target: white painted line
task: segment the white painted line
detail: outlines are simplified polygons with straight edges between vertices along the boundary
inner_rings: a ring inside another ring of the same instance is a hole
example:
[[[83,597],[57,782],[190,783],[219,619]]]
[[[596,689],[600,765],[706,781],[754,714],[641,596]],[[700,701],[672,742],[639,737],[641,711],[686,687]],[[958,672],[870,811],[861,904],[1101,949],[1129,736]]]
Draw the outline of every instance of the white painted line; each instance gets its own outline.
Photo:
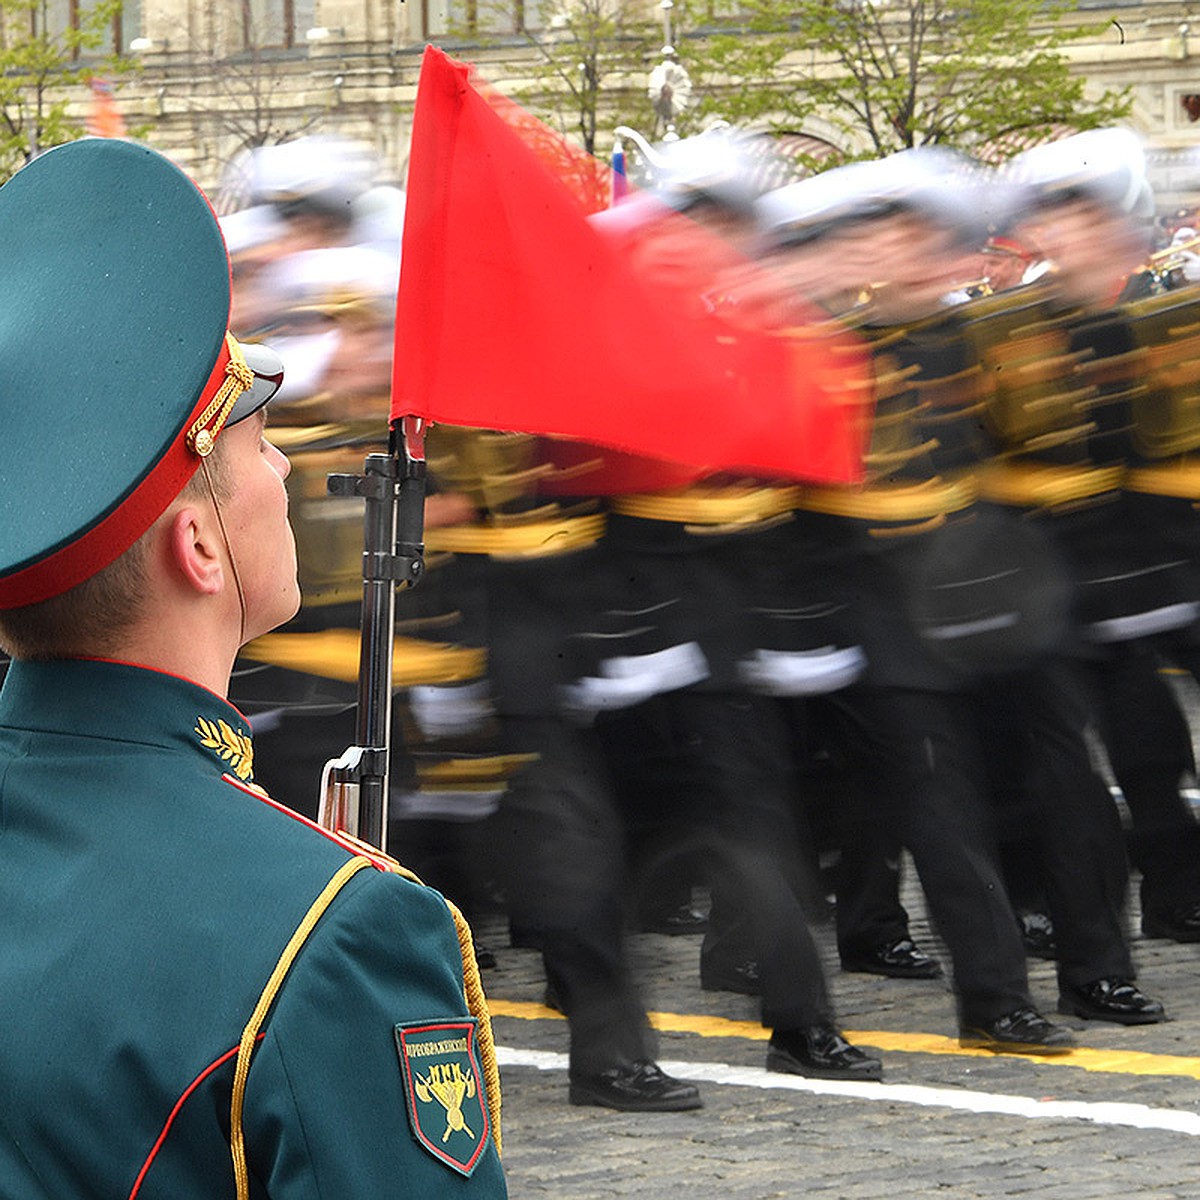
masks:
[[[771,1090],[786,1090],[875,1101],[945,1108],[983,1114],[991,1113],[1032,1119],[1083,1120],[1100,1124],[1162,1130],[1200,1136],[1200,1114],[1128,1103],[1049,1100],[1037,1100],[1022,1096],[879,1082],[847,1082],[816,1080],[727,1064],[659,1060],[659,1065],[670,1075],[694,1081]],[[568,1062],[566,1054],[496,1046],[500,1066],[524,1066],[544,1070],[567,1070]]]

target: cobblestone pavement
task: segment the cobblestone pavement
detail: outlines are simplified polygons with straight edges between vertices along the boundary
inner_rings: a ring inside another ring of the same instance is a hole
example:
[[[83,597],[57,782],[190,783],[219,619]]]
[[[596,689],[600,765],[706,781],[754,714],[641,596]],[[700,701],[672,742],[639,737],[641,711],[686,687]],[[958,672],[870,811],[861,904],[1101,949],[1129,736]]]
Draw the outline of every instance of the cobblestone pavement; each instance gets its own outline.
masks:
[[[567,1104],[565,1023],[539,1004],[545,987],[536,953],[508,948],[503,923],[483,921],[476,933],[499,957],[483,979],[498,1013],[494,1022],[503,1065],[505,1158],[513,1200],[547,1196],[592,1200],[625,1197],[753,1200],[805,1196],[867,1200],[877,1197],[1029,1197],[1092,1200],[1118,1196],[1187,1200],[1200,1197],[1200,985],[1200,948],[1133,936],[1141,985],[1168,1005],[1171,1023],[1133,1029],[1066,1018],[1085,1050],[1054,1062],[958,1051],[953,998],[945,981],[897,981],[840,971],[829,927],[817,927],[840,1020],[856,1042],[878,1046],[886,1067],[883,1084],[833,1084],[765,1074],[765,1043],[753,998],[701,991],[698,979],[699,937],[632,936],[631,952],[647,1002],[661,1028],[661,1058],[673,1072],[699,1081],[706,1107],[693,1113],[629,1115]],[[1050,1015],[1058,998],[1052,964],[1030,960],[1034,1000]],[[910,870],[903,894],[919,943],[938,951]]]

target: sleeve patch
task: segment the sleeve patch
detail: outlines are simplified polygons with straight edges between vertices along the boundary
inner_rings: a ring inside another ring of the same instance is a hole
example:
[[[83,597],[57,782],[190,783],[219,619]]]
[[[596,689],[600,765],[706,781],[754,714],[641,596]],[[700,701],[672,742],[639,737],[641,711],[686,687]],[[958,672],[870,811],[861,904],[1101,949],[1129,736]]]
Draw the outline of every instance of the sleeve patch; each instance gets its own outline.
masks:
[[[417,1142],[442,1163],[469,1178],[479,1161],[490,1137],[490,1123],[482,1074],[477,1056],[474,1018],[453,1021],[396,1025],[394,1032],[402,1074],[410,1129]]]

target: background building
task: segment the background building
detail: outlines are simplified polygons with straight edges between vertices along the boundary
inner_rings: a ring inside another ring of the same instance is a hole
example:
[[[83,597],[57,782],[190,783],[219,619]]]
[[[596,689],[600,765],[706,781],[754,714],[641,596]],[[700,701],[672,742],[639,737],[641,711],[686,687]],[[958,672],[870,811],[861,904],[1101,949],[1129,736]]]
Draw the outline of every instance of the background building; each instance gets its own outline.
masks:
[[[430,39],[476,66],[502,90],[548,109],[556,81],[535,39],[563,48],[564,61],[570,59],[569,33],[542,0],[225,0],[128,0],[106,28],[107,50],[136,61],[136,71],[113,74],[116,104],[131,132],[171,155],[211,190],[219,191],[224,166],[243,148],[317,132],[340,134],[367,142],[403,184],[411,116],[423,44]],[[1075,19],[1096,23],[1094,35],[1067,48],[1072,71],[1085,79],[1088,94],[1129,86],[1134,99],[1128,123],[1150,140],[1159,207],[1172,206],[1200,180],[1193,153],[1200,154],[1200,16],[1194,25],[1185,3],[1102,3],[1086,0]],[[599,85],[595,152],[607,154],[616,125],[646,120],[646,81],[662,47],[654,42],[663,4],[633,0],[625,19],[639,22],[641,41],[622,33],[630,53]],[[37,5],[47,25],[67,27],[89,11],[85,0],[45,0]],[[704,54],[704,36],[698,21],[696,32],[683,28],[676,35],[678,58],[686,65]],[[576,131],[570,97],[557,107],[565,131]],[[829,132],[816,121],[793,135],[826,138]],[[103,72],[103,51],[81,53]],[[76,87],[80,117],[87,107],[87,89]],[[235,185],[220,203],[237,204]],[[6,11],[0,32],[14,19]]]

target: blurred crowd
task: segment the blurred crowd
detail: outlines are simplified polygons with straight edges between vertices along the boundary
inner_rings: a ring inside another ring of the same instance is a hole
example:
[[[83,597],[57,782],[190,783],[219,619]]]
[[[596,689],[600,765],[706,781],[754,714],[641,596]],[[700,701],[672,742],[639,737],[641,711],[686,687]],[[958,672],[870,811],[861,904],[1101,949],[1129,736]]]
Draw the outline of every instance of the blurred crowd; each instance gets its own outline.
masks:
[[[963,1045],[1039,1056],[1069,1052],[1075,1036],[1031,1001],[1027,955],[1056,961],[1061,1014],[1131,1025],[1166,1020],[1165,1004],[1140,990],[1126,921],[1132,866],[1144,935],[1200,942],[1200,830],[1180,789],[1194,770],[1191,730],[1163,668],[1200,672],[1200,260],[1194,213],[1157,214],[1138,138],[1106,128],[1026,151],[996,170],[936,146],[845,166],[766,191],[747,140],[724,130],[657,147],[646,185],[592,223],[691,305],[719,309],[804,351],[823,330],[852,335],[869,365],[872,414],[860,485],[699,474],[521,434],[434,426],[428,436],[427,579],[398,598],[390,849],[469,913],[506,912],[513,945],[541,951],[550,1003],[570,1021],[570,1100],[641,1112],[699,1106],[698,1089],[664,1074],[622,943],[629,929],[698,935],[701,986],[760,996],[771,1070],[828,1078],[880,1078],[882,1062],[842,1037],[811,927],[832,919],[842,968],[908,979],[951,974]],[[241,208],[222,219],[234,267],[234,334],[275,347],[287,366],[269,435],[286,453],[305,604],[293,624],[246,647],[230,696],[254,721],[259,780],[280,800],[315,816],[322,765],[354,742],[362,502],[326,494],[326,478],[385,445],[404,194],[366,153],[330,138],[256,150],[238,165]],[[949,960],[944,967],[914,941],[899,894],[906,851]]]

